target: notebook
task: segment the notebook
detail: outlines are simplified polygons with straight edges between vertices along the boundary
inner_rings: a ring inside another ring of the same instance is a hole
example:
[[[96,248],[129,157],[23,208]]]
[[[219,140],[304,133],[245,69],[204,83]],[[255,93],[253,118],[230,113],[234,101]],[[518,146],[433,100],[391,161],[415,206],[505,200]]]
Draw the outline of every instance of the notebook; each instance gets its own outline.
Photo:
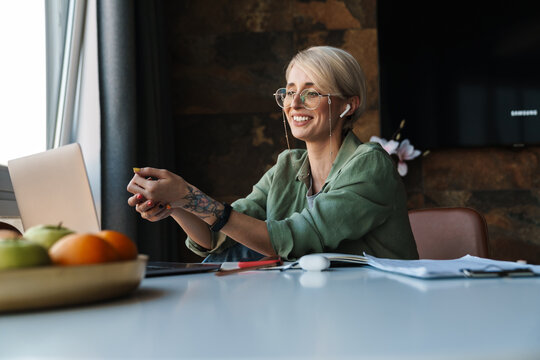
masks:
[[[80,144],[74,143],[43,152],[8,161],[8,168],[15,196],[24,230],[36,225],[45,224],[60,224],[77,232],[95,233],[101,230]],[[215,270],[220,266],[205,264],[191,263],[148,262],[146,277],[190,273]]]

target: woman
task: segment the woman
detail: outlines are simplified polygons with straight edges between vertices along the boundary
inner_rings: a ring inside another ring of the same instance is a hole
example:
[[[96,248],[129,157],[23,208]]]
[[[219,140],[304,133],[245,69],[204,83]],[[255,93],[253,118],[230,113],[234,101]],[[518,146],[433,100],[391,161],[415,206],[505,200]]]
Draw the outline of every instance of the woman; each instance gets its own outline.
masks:
[[[333,47],[312,47],[297,54],[291,61],[286,72],[287,85],[274,94],[294,137],[305,142],[307,150],[285,150],[278,158],[277,162],[261,179],[246,198],[238,200],[230,206],[214,200],[180,177],[166,170],[143,168],[136,173],[126,189],[133,194],[127,201],[148,221],[157,221],[170,216],[184,229],[188,236],[186,243],[191,250],[202,256],[207,256],[206,261],[233,261],[241,259],[256,260],[264,256],[278,255],[287,260],[294,260],[305,254],[320,252],[334,252],[371,255],[388,258],[417,259],[418,255],[408,218],[405,190],[391,158],[377,143],[362,144],[351,130],[353,123],[365,109],[365,78],[359,65],[349,53]]]

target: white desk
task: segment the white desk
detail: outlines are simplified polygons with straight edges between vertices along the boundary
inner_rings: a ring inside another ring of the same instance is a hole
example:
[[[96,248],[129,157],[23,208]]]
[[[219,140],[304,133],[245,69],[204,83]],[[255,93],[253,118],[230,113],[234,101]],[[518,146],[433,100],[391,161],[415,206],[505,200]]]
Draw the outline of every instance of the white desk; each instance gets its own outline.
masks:
[[[418,280],[364,268],[344,268],[316,274],[294,270],[283,273],[261,271],[218,277],[210,273],[145,279],[138,291],[130,297],[104,303],[54,310],[0,315],[0,358],[127,359],[283,359],[385,359],[389,358],[410,359],[540,359],[540,279]]]

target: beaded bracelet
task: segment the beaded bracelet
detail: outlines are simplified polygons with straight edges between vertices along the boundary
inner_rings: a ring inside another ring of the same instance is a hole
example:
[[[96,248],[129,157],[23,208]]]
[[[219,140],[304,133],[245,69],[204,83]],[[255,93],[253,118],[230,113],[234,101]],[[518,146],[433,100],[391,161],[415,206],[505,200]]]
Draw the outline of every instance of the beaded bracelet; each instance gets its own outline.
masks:
[[[225,226],[229,219],[232,208],[229,204],[225,203],[223,203],[224,207],[224,210],[221,216],[217,218],[216,222],[210,227],[211,231],[216,232],[218,232]]]

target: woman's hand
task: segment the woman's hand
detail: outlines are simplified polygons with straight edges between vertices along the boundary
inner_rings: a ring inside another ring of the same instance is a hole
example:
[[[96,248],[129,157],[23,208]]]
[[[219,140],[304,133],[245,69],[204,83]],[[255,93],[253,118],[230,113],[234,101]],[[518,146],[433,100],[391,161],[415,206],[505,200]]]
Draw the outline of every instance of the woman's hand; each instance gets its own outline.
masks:
[[[139,169],[135,174],[128,185],[127,190],[133,194],[128,200],[129,205],[135,207],[142,217],[150,221],[157,221],[169,216],[172,213],[174,205],[178,206],[182,203],[181,199],[186,196],[188,183],[181,177],[168,171],[148,167]]]
[[[133,194],[140,194],[146,199],[167,204],[178,203],[185,197],[188,191],[187,188],[188,183],[181,177],[167,170],[147,167],[146,168],[142,168],[137,171],[128,185],[127,190]]]
[[[223,216],[225,208],[223,204],[213,199],[192,185],[188,183],[181,177],[166,170],[151,168],[141,168],[134,176],[128,185],[127,190],[134,195],[127,200],[129,205],[135,207],[142,217],[150,221],[157,221],[171,215],[190,237],[200,245],[208,249],[212,248],[212,239],[209,227],[213,225],[217,220]],[[271,256],[276,254],[270,241],[268,230],[265,222],[237,212],[232,211],[229,220],[221,231],[235,240],[263,254]]]
[[[150,200],[146,200],[141,194],[138,194],[133,196],[128,199],[128,205],[135,206],[136,211],[140,213],[141,217],[149,221],[154,222],[161,220],[169,216],[173,213],[173,209],[163,205],[164,204],[157,204]],[[135,203],[135,205],[131,205],[131,204]]]

